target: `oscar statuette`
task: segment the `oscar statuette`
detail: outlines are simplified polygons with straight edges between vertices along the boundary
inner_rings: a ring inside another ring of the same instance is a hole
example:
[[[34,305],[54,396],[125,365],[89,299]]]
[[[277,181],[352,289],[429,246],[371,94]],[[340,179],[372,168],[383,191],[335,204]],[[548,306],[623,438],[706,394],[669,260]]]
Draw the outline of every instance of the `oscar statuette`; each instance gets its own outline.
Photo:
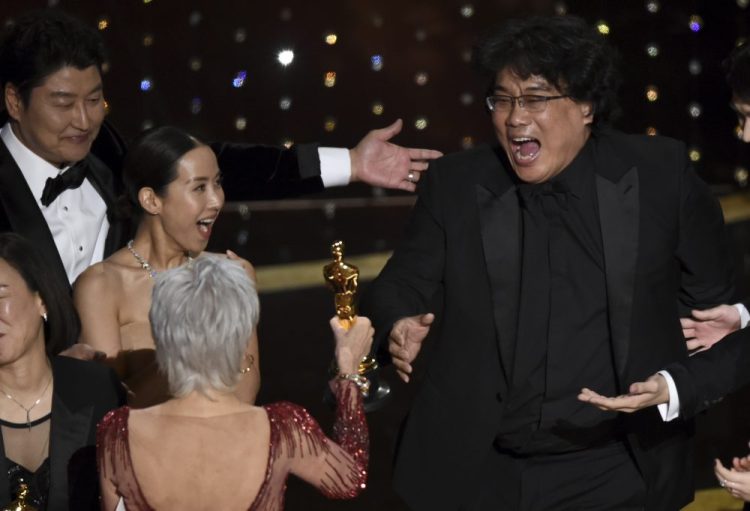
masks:
[[[356,320],[356,295],[358,284],[359,271],[357,267],[344,261],[344,242],[336,241],[331,246],[332,262],[324,266],[323,273],[327,285],[334,293],[334,300],[336,313],[342,326],[347,330]],[[372,411],[382,406],[391,391],[387,383],[380,381],[377,360],[368,354],[361,361],[358,368],[358,374],[366,379],[368,383],[363,390],[364,406],[366,411]],[[333,362],[332,371],[334,375],[338,374],[338,368]],[[326,400],[333,403],[331,394],[327,391]]]
[[[37,508],[26,502],[27,497],[29,492],[28,487],[25,483],[20,483],[17,492],[17,499],[8,504],[7,506],[3,507],[1,511],[37,511]]]

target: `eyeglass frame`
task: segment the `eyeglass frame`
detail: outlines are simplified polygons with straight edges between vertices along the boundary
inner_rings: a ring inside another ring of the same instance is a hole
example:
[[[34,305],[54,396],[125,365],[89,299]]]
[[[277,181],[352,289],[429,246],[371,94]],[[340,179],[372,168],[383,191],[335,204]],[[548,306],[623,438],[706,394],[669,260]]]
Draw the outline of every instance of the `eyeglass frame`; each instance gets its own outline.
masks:
[[[485,104],[490,112],[503,111],[507,110],[496,110],[494,98],[502,97],[506,98],[510,98],[510,107],[506,112],[510,112],[517,104],[519,108],[531,113],[540,113],[546,110],[548,101],[553,100],[571,97],[567,95],[548,96],[535,94],[526,94],[517,96],[513,96],[505,94],[496,94],[485,97]],[[534,98],[539,101],[534,101],[530,104],[538,104],[542,105],[539,110],[527,109],[528,102],[526,98]]]

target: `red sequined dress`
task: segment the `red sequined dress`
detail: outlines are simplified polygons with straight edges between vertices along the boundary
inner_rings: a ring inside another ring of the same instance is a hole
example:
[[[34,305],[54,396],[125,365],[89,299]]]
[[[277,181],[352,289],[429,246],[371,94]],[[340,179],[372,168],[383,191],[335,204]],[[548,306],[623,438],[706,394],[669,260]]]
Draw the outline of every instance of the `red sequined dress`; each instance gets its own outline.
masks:
[[[129,407],[123,407],[108,413],[97,427],[97,455],[100,473],[116,490],[128,511],[144,511],[173,508],[180,501],[180,509],[206,509],[208,501],[213,509],[283,510],[287,476],[293,474],[314,485],[326,496],[335,499],[352,498],[365,488],[369,453],[368,433],[360,391],[351,381],[337,380],[331,384],[338,401],[332,439],[326,437],[319,425],[304,408],[288,402],[274,403],[263,407],[267,416],[269,445],[259,442],[243,442],[254,433],[243,426],[248,417],[246,413],[208,418],[187,418],[162,415],[147,425],[146,434],[135,435],[136,429],[129,430]],[[268,455],[264,473],[256,464],[257,481],[246,484],[244,475],[250,473],[243,464],[250,455],[243,456],[243,443],[254,444],[257,453],[259,443]]]

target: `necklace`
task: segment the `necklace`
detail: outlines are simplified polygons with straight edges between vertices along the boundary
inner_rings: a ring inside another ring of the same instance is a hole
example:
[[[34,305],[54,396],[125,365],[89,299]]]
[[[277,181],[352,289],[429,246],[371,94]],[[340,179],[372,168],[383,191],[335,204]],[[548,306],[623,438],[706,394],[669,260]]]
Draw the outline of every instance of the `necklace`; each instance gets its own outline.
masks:
[[[134,240],[130,240],[127,244],[127,248],[136,260],[141,266],[149,275],[152,279],[156,277],[157,273],[146,259],[136,252],[134,248],[133,249]],[[193,258],[189,255],[187,258],[187,264],[189,265],[193,262]]]
[[[31,410],[35,408],[41,401],[49,387],[52,381],[52,374],[50,377],[40,396],[36,399],[30,407],[25,406],[11,395],[5,391],[1,389],[0,390],[5,396],[7,398],[12,401],[20,407],[26,412],[26,424],[29,430],[31,430],[31,425],[30,414]]]

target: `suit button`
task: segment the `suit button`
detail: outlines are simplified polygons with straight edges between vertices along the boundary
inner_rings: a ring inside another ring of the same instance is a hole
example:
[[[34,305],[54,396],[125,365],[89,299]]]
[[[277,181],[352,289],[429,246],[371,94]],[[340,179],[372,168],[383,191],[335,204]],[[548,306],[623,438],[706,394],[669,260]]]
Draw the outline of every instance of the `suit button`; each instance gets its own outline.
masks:
[[[498,402],[502,402],[503,400],[502,394],[499,392],[497,392],[495,396]]]

